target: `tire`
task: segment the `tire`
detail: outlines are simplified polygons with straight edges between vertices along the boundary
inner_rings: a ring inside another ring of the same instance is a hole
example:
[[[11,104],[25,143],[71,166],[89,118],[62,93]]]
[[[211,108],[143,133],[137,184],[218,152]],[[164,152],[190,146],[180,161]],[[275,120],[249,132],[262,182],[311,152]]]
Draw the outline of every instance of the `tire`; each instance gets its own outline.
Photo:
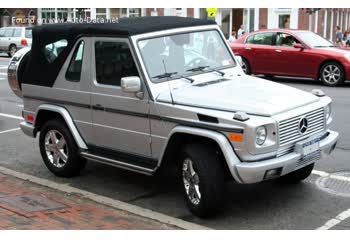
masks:
[[[16,45],[12,44],[11,44],[9,48],[8,56],[12,58],[17,51],[17,49]]]
[[[183,188],[183,192],[186,204],[191,212],[198,217],[208,217],[217,214],[224,201],[224,192],[225,188],[224,171],[222,164],[215,149],[206,145],[198,143],[193,143],[191,144],[185,145],[180,154],[179,158],[181,165],[180,175]],[[193,167],[193,173],[191,170],[191,163]]]
[[[324,84],[327,86],[333,87],[341,85],[345,80],[345,72],[343,66],[341,65],[337,62],[331,61],[333,62],[328,62],[323,65],[320,71],[319,75],[322,82]]]
[[[63,121],[58,119],[53,119],[46,122],[43,126],[40,132],[39,143],[40,151],[44,162],[47,168],[55,175],[61,177],[73,177],[79,175],[80,171],[84,168],[86,164],[86,160],[81,157],[79,153],[79,149],[72,135],[67,127]],[[51,144],[55,141],[52,140],[55,139],[56,144]],[[61,141],[63,136],[63,141],[65,142]]]
[[[248,60],[242,57],[242,66],[241,66],[243,71],[244,71],[245,74],[250,75],[251,75],[251,68],[249,63]]]
[[[314,167],[314,163],[312,164],[311,164],[302,168],[288,174],[279,178],[279,181],[282,183],[290,184],[294,184],[298,183],[303,180],[304,180],[310,176]]]

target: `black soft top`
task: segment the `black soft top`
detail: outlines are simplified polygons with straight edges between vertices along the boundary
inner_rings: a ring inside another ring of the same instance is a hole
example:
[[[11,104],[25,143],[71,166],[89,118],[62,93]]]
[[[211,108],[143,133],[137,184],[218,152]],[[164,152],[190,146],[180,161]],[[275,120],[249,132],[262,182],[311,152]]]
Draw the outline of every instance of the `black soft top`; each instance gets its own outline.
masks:
[[[177,17],[138,17],[134,18],[123,18],[119,19],[118,23],[72,23],[50,24],[34,27],[32,31],[33,35],[33,41],[31,51],[24,72],[22,82],[25,83],[46,86],[53,86],[55,80],[60,70],[76,41],[79,37],[84,35],[99,36],[104,36],[127,37],[140,34],[177,28],[217,24],[214,21],[201,19]],[[52,43],[63,39],[67,40],[68,44],[53,63],[48,63],[44,54],[45,45]]]

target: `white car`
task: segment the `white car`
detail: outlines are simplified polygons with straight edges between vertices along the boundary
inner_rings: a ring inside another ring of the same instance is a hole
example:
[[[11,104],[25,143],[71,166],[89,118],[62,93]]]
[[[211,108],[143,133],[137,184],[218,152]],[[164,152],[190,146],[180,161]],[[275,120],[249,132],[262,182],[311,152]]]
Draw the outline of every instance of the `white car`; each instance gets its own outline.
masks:
[[[32,43],[32,29],[28,27],[3,27],[5,28],[0,28],[0,52],[4,52],[8,54],[11,57],[20,49],[24,47],[30,47]]]

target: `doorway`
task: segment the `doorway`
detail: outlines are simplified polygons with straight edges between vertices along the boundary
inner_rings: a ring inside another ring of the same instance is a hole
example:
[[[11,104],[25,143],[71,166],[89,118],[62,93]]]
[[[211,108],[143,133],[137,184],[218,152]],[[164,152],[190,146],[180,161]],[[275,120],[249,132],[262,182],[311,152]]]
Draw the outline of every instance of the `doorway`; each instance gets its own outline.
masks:
[[[236,31],[237,32],[242,24],[243,24],[243,8],[236,8],[232,9],[232,31]]]

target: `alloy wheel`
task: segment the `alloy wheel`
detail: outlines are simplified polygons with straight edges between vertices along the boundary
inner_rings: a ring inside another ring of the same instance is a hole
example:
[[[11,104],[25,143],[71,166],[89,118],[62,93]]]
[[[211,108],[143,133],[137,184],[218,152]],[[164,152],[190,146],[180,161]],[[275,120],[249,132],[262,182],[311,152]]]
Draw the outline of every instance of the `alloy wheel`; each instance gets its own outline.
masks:
[[[338,66],[334,65],[327,65],[323,70],[322,74],[324,81],[331,85],[336,84],[341,78],[341,71]]]
[[[199,176],[195,170],[193,164],[192,160],[190,158],[186,158],[183,163],[182,172],[184,185],[187,196],[191,202],[192,204],[197,205],[199,204],[201,199],[201,195],[199,187]]]
[[[52,165],[58,168],[61,168],[65,166],[67,162],[68,156],[68,150],[65,139],[61,133],[55,130],[51,130],[49,131],[48,131],[45,137],[45,149],[47,157]]]
[[[247,74],[247,65],[245,61],[243,60],[242,59],[241,67],[243,71],[243,72]]]

